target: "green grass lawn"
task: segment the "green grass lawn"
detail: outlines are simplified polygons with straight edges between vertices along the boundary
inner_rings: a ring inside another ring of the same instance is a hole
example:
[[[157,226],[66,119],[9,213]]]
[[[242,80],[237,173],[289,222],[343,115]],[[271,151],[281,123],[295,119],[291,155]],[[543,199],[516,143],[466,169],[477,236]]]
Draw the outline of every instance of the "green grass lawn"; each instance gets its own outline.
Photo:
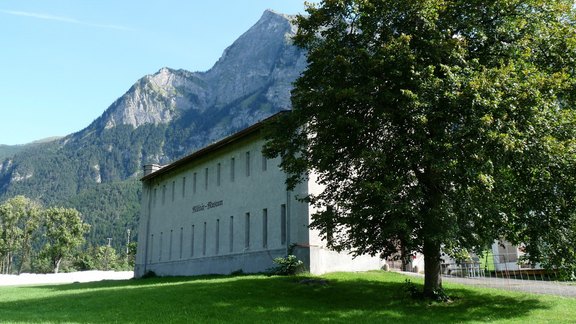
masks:
[[[230,276],[218,277],[183,277],[35,286],[0,287],[0,322],[21,323],[71,322],[82,323],[215,323],[308,323],[329,322],[352,323],[478,323],[486,322],[509,323],[568,323],[576,321],[576,299],[553,296],[532,295],[489,289],[481,289],[452,284],[444,284],[453,299],[451,303],[430,303],[411,299],[404,291],[407,277],[397,273],[377,272],[362,273],[336,273],[323,276],[328,285],[298,283],[303,277]],[[411,281],[421,287],[422,279],[409,277]]]

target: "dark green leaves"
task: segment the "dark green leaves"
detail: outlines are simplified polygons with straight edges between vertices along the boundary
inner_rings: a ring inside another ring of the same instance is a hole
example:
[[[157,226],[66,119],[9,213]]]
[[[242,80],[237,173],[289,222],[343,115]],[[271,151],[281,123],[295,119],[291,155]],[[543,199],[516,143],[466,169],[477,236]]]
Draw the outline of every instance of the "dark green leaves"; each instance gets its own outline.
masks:
[[[295,43],[309,51],[309,67],[298,80],[292,94],[293,112],[281,118],[270,138],[267,153],[282,155],[282,166],[290,175],[291,187],[304,173],[313,172],[325,188],[323,192],[313,194],[309,199],[323,210],[314,216],[312,225],[328,238],[335,249],[351,249],[358,254],[367,253],[388,256],[402,247],[412,251],[426,251],[425,244],[436,247],[443,245],[474,250],[483,250],[501,235],[517,243],[524,242],[533,261],[543,260],[544,252],[573,242],[573,236],[561,228],[574,228],[576,204],[574,187],[576,140],[576,115],[574,110],[576,42],[573,8],[570,1],[425,1],[325,1],[299,19],[300,28]]]

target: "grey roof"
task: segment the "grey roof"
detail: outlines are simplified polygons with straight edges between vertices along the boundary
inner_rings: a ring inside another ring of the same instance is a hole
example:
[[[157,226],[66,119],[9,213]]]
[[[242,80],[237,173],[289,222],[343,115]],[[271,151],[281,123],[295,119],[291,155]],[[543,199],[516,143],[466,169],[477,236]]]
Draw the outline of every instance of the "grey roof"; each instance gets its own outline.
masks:
[[[284,113],[289,112],[284,110],[277,113],[257,123],[246,128],[223,139],[198,150],[182,158],[162,167],[156,171],[144,176],[140,180],[144,182],[165,174],[191,162],[205,156],[210,153],[218,150],[224,147],[231,145],[240,140],[262,129],[265,124],[269,121]]]

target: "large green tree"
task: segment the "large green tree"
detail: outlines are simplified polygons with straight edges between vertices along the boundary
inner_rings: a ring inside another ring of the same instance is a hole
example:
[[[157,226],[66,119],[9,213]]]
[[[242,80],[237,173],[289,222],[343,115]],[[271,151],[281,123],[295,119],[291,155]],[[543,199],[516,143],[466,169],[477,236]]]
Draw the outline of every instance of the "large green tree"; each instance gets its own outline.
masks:
[[[440,274],[441,250],[482,250],[500,236],[517,243],[523,242],[532,261],[542,261],[549,252],[562,248],[553,265],[574,269],[576,115],[574,111],[576,41],[573,1],[503,0],[488,1],[466,0],[325,0],[308,8],[308,15],[296,18],[299,28],[294,43],[308,51],[308,68],[296,82],[292,95],[292,112],[284,115],[273,124],[266,150],[268,155],[281,155],[281,167],[289,173],[289,188],[313,172],[325,189],[320,193],[306,198],[322,210],[314,215],[311,227],[319,229],[332,248],[386,257],[402,250],[424,253],[425,263],[424,294],[431,296],[442,287]]]
[[[41,255],[49,259],[51,263],[54,273],[58,273],[61,262],[64,258],[71,257],[74,251],[84,243],[85,239],[84,235],[88,232],[90,226],[82,221],[81,214],[75,209],[55,207],[51,207],[43,211],[43,221],[44,233],[46,242],[41,251]]]
[[[39,226],[39,216],[41,207],[39,203],[23,196],[17,196],[7,200],[0,205],[0,264],[2,264],[2,273],[12,273],[15,259],[18,261],[17,268],[17,272],[20,273],[25,262],[29,259],[34,236]]]

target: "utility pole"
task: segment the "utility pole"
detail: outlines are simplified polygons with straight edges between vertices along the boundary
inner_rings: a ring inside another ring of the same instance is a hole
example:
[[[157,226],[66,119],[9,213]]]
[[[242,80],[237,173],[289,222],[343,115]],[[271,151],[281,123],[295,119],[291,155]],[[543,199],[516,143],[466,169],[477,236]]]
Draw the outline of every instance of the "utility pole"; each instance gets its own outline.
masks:
[[[130,236],[131,231],[128,227],[127,232],[127,236],[126,251],[126,255],[130,254],[129,253]]]

